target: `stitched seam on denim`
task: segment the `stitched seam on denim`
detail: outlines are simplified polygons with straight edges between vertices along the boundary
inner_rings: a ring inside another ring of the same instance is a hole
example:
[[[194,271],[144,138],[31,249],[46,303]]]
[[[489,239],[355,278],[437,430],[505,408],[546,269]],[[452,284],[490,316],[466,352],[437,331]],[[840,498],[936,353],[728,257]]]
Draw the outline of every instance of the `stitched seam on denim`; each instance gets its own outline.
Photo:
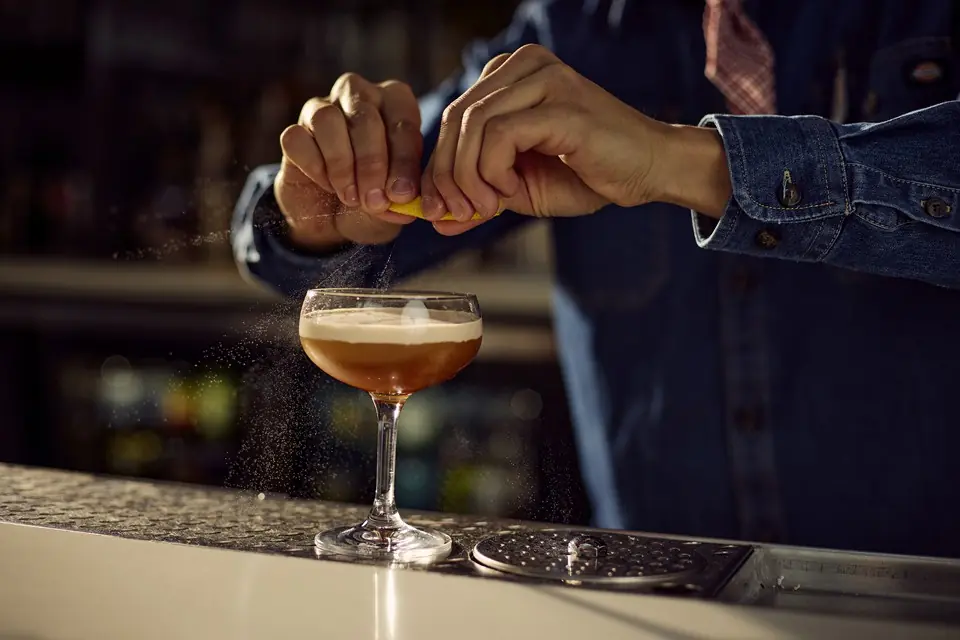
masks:
[[[736,166],[734,173],[742,175],[748,171],[743,165],[744,152],[743,147],[742,140],[736,127],[732,127],[732,131],[730,132],[733,138],[733,142],[736,146],[738,152],[733,161]],[[752,197],[745,187],[744,191],[747,198],[752,200]],[[748,185],[751,184],[752,176],[748,174],[746,176]]]
[[[823,172],[824,185],[829,193],[830,184],[827,172],[827,164],[821,144],[819,132],[815,132],[814,138],[817,149],[818,160],[822,166]]]
[[[861,163],[849,162],[848,165],[860,167],[868,171],[876,173],[894,181],[925,188],[952,192],[960,195],[960,188],[944,186],[910,180],[897,177],[883,171]]]
[[[737,215],[734,216],[732,223],[728,231],[724,237],[721,246],[725,246],[729,244],[731,239],[735,237],[735,233],[740,221],[740,217],[747,215],[737,205]]]
[[[834,149],[839,160],[839,171],[841,179],[844,202],[844,213],[848,214],[852,211],[851,204],[851,195],[847,180],[846,169],[847,163],[843,155],[839,139],[829,122],[827,124],[832,134]]]
[[[751,194],[747,193],[746,195],[749,200],[762,208],[770,210],[783,211],[794,211],[807,210],[827,207],[836,205],[838,203],[834,201],[827,201],[820,203],[812,204],[801,207],[791,207],[789,208],[766,205],[756,200]]]
[[[940,284],[946,280],[942,278],[932,279],[924,275],[916,273],[905,275],[902,270],[886,267],[878,264],[872,265],[867,269],[861,268],[856,268],[841,264],[835,266],[839,266],[863,273],[872,273],[878,275],[899,278],[906,278],[913,279],[935,285],[955,289],[960,288],[960,281],[956,280],[952,281],[958,284]]]
[[[854,209],[853,214],[852,215],[857,219],[881,231],[887,231],[892,232],[900,229],[905,226],[919,224],[917,221],[909,220],[904,221],[892,226],[885,226],[872,220],[872,219]]]
[[[821,234],[821,230],[817,230],[817,233],[813,234],[808,243],[806,247],[800,255],[799,258],[801,260],[807,259],[809,254],[810,255],[817,240]],[[822,226],[825,221],[821,219],[816,222]]]
[[[818,258],[818,261],[823,262],[836,245],[839,239],[842,234],[843,228],[846,223],[846,218],[841,218],[838,225],[834,236],[822,253]]]
[[[734,203],[734,208],[737,210],[728,229],[718,235],[718,231],[722,228],[719,220],[717,226],[709,236],[705,237],[700,233],[699,222],[694,219],[694,224],[699,241],[707,245],[703,248],[723,249],[730,243],[730,239],[735,236],[735,232],[739,222],[740,216],[746,215]],[[726,211],[723,217],[728,217]],[[698,216],[703,214],[694,214]]]

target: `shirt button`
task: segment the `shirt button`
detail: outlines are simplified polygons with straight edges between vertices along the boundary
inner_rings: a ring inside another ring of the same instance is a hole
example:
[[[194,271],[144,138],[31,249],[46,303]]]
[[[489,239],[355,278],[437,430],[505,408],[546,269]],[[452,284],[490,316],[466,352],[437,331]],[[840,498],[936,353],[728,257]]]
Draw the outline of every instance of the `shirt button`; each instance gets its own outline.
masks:
[[[782,206],[788,208],[797,206],[801,201],[801,193],[799,188],[794,181],[785,180],[781,186],[779,194],[779,201]]]
[[[779,233],[772,229],[765,229],[758,232],[755,237],[755,242],[758,247],[768,250],[776,248],[780,241]]]
[[[763,418],[762,413],[759,409],[741,408],[735,411],[733,417],[734,423],[738,430],[748,433],[754,433],[763,430]]]
[[[934,197],[922,201],[921,203],[927,215],[928,215],[934,218],[941,218],[949,216],[951,212],[951,208],[942,198]]]

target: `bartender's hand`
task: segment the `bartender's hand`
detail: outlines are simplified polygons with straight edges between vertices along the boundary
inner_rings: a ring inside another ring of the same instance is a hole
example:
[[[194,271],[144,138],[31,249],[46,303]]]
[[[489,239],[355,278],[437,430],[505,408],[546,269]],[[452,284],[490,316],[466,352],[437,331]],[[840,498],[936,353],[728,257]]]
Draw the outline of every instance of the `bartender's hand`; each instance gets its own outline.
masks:
[[[402,226],[415,219],[386,211],[390,203],[408,203],[418,195],[423,141],[420,132],[419,106],[409,85],[394,81],[374,84],[355,74],[345,74],[338,79],[328,97],[310,99],[304,104],[297,123],[285,129],[281,135],[282,164],[274,186],[277,202],[289,225],[289,238],[300,247],[318,250],[332,248],[348,240],[362,244],[388,243],[397,236]]]
[[[659,200],[679,204],[719,218],[731,193],[724,150],[717,134],[711,130],[670,125],[648,118],[573,70],[543,46],[527,45],[514,53],[493,58],[474,85],[446,109],[438,143],[421,184],[425,217],[435,220],[449,209],[461,222],[434,222],[439,232],[456,235],[483,222],[466,221],[474,209],[488,217],[496,212],[499,201],[507,209],[538,217],[588,215],[611,202],[628,207]]]

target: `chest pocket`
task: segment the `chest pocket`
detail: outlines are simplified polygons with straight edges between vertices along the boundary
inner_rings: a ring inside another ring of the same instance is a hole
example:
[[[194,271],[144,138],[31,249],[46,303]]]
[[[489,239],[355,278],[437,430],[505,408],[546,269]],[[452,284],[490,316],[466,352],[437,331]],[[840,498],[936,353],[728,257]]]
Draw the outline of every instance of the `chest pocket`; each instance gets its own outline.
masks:
[[[873,57],[869,71],[869,87],[861,110],[866,120],[876,121],[890,119],[908,112],[958,98],[960,87],[957,65],[957,54],[952,48],[950,39],[946,37],[931,37],[904,41],[878,51]]]

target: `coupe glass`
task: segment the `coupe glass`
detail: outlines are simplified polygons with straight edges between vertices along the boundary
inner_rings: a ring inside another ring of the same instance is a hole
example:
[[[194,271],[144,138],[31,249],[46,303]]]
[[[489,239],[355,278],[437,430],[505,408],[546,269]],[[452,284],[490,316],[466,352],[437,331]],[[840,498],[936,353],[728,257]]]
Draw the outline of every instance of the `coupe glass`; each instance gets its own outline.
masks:
[[[310,360],[323,371],[341,382],[369,393],[375,406],[378,422],[376,488],[372,510],[362,523],[321,532],[314,538],[318,552],[343,556],[365,556],[399,562],[440,560],[450,553],[451,539],[441,532],[419,529],[403,522],[398,512],[394,496],[397,423],[403,404],[415,392],[451,379],[474,359],[482,341],[482,320],[477,300],[474,295],[436,292],[388,292],[364,289],[314,289],[307,293],[301,310],[299,329],[301,343]]]

